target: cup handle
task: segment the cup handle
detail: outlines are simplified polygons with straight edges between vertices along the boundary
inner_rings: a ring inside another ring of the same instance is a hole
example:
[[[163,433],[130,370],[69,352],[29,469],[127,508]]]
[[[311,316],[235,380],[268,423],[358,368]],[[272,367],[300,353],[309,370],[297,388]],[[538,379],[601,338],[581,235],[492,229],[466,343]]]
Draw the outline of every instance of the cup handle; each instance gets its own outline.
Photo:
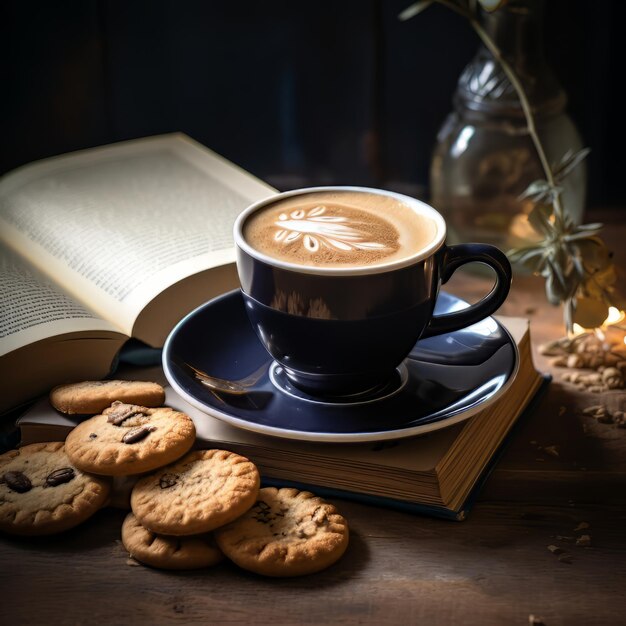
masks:
[[[477,243],[468,243],[445,247],[440,262],[440,268],[441,284],[445,284],[459,267],[466,264],[476,262],[486,264],[496,272],[496,281],[490,292],[478,302],[462,310],[442,315],[433,315],[421,338],[425,338],[461,329],[473,324],[489,316],[499,308],[508,295],[512,278],[512,272],[510,262],[504,253],[494,246]]]

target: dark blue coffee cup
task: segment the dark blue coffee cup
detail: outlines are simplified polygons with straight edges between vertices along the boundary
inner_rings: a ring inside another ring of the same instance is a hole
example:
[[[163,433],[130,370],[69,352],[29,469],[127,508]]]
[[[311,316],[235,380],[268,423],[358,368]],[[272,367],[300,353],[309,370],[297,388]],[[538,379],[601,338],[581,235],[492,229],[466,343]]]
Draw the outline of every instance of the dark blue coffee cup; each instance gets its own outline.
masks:
[[[511,267],[505,255],[494,246],[476,243],[445,246],[446,227],[443,217],[430,206],[413,198],[387,191],[357,187],[318,187],[291,191],[270,197],[249,207],[237,219],[234,228],[238,271],[248,317],[258,337],[269,353],[283,368],[291,383],[308,393],[325,396],[349,395],[362,393],[389,379],[419,339],[464,328],[494,313],[506,298],[511,284]],[[244,238],[244,224],[252,214],[280,200],[302,194],[339,191],[359,192],[395,198],[434,223],[436,234],[430,242],[418,251],[395,262],[370,266],[344,267],[305,266],[276,259],[253,248]],[[495,271],[496,279],[493,289],[481,300],[465,309],[445,315],[434,316],[433,312],[440,285],[446,282],[458,267],[473,262],[485,263]]]

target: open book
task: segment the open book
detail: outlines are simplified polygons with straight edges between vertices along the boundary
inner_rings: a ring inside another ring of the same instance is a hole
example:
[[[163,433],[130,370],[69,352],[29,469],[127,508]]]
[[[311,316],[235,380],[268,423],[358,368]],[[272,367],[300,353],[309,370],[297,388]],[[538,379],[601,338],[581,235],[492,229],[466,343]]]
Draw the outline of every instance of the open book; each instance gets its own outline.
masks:
[[[340,496],[455,519],[464,519],[481,484],[492,467],[517,421],[535,399],[546,380],[535,369],[532,362],[528,320],[504,317],[499,319],[506,326],[518,345],[521,364],[514,379],[499,398],[465,421],[420,437],[386,442],[361,444],[336,444],[301,442],[262,435],[239,429],[203,413],[186,402],[171,389],[167,387],[166,404],[189,414],[196,425],[198,447],[219,447],[245,455],[258,465],[264,484],[290,485],[308,488],[320,495]],[[62,415],[53,409],[45,397],[19,420],[22,444],[64,439],[69,431],[80,421],[80,417]]]
[[[275,190],[182,134],[174,134],[112,145],[45,160],[20,168],[0,180],[0,413],[47,391],[56,384],[73,380],[98,379],[106,376],[119,349],[130,336],[155,347],[161,346],[170,330],[187,313],[205,301],[238,285],[231,228],[237,215],[248,205],[272,194]]]

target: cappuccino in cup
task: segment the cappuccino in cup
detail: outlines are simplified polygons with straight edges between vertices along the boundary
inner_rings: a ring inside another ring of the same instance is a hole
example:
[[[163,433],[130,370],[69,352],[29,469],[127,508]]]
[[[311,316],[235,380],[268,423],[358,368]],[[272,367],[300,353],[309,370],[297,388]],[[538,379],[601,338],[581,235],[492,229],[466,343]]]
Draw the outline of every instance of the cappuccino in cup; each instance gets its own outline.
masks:
[[[355,268],[383,266],[407,259],[419,253],[437,238],[438,231],[436,222],[423,212],[395,197],[357,191],[329,191],[311,193],[283,198],[264,207],[251,215],[243,224],[243,235],[248,244],[257,251],[274,259],[292,264],[322,268]]]
[[[394,192],[357,187],[320,187],[284,192],[251,205],[237,218],[234,228],[238,270],[246,312],[261,344],[282,368],[291,384],[312,395],[327,398],[366,394],[391,377],[419,339],[464,328],[494,313],[508,293],[512,271],[504,253],[487,244],[464,244],[447,247],[445,220],[436,210],[421,201]],[[467,308],[440,316],[432,314],[440,285],[446,282],[458,267],[474,261],[491,265],[496,275],[496,285],[483,299]]]

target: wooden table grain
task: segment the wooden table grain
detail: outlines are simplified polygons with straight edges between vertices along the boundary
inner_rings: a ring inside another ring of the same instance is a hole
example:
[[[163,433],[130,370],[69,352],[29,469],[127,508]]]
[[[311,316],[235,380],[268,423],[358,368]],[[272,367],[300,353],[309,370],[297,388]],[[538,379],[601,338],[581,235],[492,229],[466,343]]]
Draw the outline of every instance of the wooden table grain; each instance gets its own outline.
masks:
[[[124,512],[106,508],[82,526],[60,536],[30,540],[0,537],[0,586],[3,598],[2,624],[161,624],[331,624],[527,625],[531,614],[548,626],[626,624],[626,431],[582,415],[582,409],[598,402],[598,395],[573,389],[535,350],[539,343],[563,335],[560,310],[546,304],[541,278],[516,276],[511,294],[500,313],[529,317],[537,367],[553,373],[555,379],[535,412],[523,424],[486,485],[470,517],[460,524],[339,500],[332,501],[349,520],[352,540],[343,560],[323,573],[295,579],[273,580],[249,574],[228,563],[197,572],[170,573],[130,564],[119,538]],[[449,290],[468,299],[477,299],[489,286],[489,279],[467,275],[451,280]],[[606,235],[621,259],[626,259],[618,244],[626,235],[626,227],[616,222]],[[591,547],[580,547],[564,538],[582,534],[573,530],[582,522],[589,524]],[[626,392],[613,390],[601,399],[614,409],[626,409]],[[556,544],[571,555],[571,563],[563,562],[547,548]],[[558,457],[538,449],[557,445]]]

